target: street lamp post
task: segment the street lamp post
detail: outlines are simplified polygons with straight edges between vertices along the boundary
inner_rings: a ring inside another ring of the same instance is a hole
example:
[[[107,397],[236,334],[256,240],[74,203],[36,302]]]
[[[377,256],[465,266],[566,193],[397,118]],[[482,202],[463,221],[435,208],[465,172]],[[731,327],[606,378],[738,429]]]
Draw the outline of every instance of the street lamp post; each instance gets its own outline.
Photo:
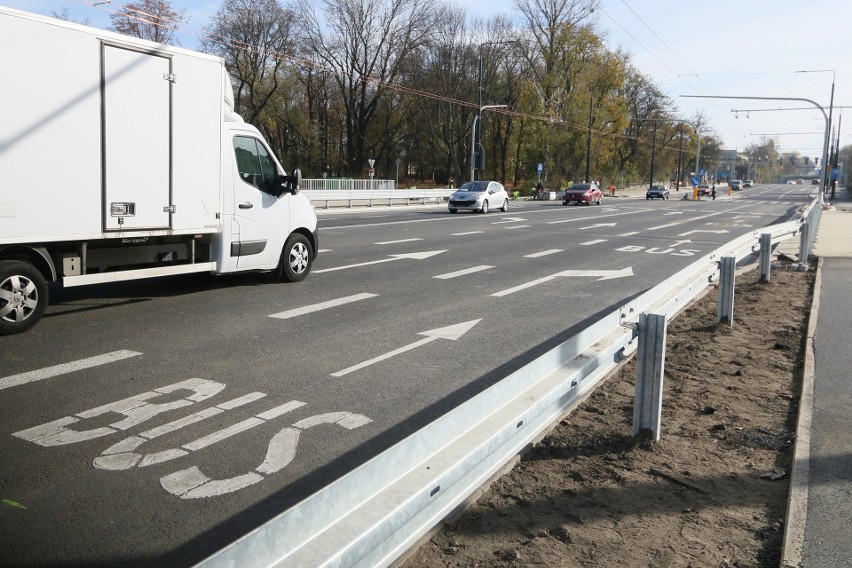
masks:
[[[471,158],[471,181],[475,181],[477,168],[476,167],[475,160],[477,152],[481,151],[481,142],[477,148],[476,136],[478,131],[477,126],[483,110],[501,108],[505,108],[509,105],[486,105],[479,107],[478,112],[474,119],[472,131]]]
[[[474,121],[474,140],[473,147],[475,151],[472,158],[471,181],[476,180],[476,174],[479,169],[473,160],[481,155],[482,150],[481,143],[481,113],[483,109],[492,107],[482,106],[483,82],[483,70],[482,47],[488,45],[514,44],[519,42],[516,40],[507,40],[505,41],[493,41],[480,43],[478,51],[478,100],[477,105],[479,109]]]
[[[786,101],[795,101],[806,102],[812,105],[821,111],[825,119],[825,132],[823,150],[823,164],[825,164],[825,159],[827,152],[829,140],[829,118],[823,107],[811,99],[787,97],[768,97],[746,96],[699,95],[679,95],[685,98],[704,98],[727,99],[761,100]],[[824,204],[824,183],[822,183],[819,192],[820,198],[819,202],[821,206]]]
[[[835,70],[831,69],[820,69],[816,70],[799,70],[794,73],[811,73],[832,72],[832,83],[831,88],[829,112],[827,120],[826,133],[826,139],[823,152],[821,181],[821,201],[823,200],[828,178],[827,148],[829,143],[828,138],[832,123],[833,103],[835,84]]]

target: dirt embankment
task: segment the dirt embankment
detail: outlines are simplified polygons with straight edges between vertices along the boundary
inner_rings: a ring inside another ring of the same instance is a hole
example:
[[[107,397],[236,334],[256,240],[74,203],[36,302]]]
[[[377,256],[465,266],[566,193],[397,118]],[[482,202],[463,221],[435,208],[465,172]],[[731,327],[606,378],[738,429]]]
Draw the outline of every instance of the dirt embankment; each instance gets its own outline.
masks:
[[[737,283],[734,325],[716,324],[717,291],[712,291],[668,324],[661,440],[656,443],[631,438],[635,371],[635,361],[625,365],[521,460],[509,474],[495,481],[472,508],[452,524],[448,523],[404,562],[407,567],[497,566],[628,567],[777,567],[780,559],[802,368],[804,340],[811,301],[814,272],[795,272],[774,268],[769,283],[758,284],[755,271],[740,276]]]

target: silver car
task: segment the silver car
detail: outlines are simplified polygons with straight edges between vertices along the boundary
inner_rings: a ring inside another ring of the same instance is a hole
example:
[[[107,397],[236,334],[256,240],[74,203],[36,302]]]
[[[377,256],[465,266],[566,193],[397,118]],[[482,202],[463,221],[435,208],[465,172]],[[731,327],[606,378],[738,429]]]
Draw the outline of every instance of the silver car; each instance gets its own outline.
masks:
[[[448,208],[451,213],[456,213],[460,210],[467,210],[487,213],[491,207],[499,208],[504,212],[508,210],[509,202],[509,196],[502,184],[495,181],[471,181],[464,184],[449,197]]]

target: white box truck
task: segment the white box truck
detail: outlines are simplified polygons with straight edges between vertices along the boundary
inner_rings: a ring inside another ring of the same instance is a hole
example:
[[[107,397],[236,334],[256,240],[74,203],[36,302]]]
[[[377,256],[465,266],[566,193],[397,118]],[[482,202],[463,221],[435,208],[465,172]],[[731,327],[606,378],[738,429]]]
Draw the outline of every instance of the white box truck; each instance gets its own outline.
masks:
[[[11,9],[0,7],[0,66],[4,79],[0,100],[3,116],[0,134],[0,335],[27,331],[42,318],[48,299],[48,282],[57,282],[66,287],[196,272],[223,274],[246,271],[270,272],[287,282],[305,279],[318,252],[317,218],[310,200],[299,192],[300,172],[287,175],[256,128],[233,112],[233,90],[221,58]]]

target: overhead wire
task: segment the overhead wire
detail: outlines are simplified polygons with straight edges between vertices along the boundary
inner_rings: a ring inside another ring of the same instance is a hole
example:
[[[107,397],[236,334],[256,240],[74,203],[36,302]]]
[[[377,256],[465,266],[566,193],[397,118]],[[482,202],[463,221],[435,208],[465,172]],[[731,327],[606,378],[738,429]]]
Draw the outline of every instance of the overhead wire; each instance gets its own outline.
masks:
[[[179,25],[178,20],[167,20],[156,15],[112,3],[101,3],[88,0],[66,0],[70,2],[99,9],[113,15],[121,15],[153,25],[165,27],[200,41],[208,40],[223,46],[250,51],[267,53],[289,62],[296,67],[334,74],[336,70],[321,65],[313,61],[288,54],[261,48],[247,42],[209,34],[199,34]],[[479,109],[478,104],[394,83],[384,82],[377,78],[366,75],[359,75],[358,79],[384,89],[458,106],[474,109]],[[555,120],[551,117],[520,112],[509,109],[491,109],[491,113],[545,122],[578,130],[585,133],[591,131],[587,126],[560,120]],[[638,137],[622,133],[614,133],[591,129],[597,136],[627,140],[650,146],[649,142]],[[674,150],[674,146],[659,144],[656,148]],[[117,10],[108,8],[108,6],[118,6]]]

